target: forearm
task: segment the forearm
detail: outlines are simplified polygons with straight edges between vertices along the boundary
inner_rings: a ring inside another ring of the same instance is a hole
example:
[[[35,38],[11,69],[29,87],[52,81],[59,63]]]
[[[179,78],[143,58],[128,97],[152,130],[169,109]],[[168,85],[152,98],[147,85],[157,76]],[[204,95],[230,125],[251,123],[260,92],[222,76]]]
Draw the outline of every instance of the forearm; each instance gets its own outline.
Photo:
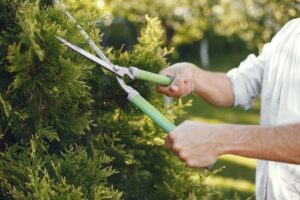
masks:
[[[219,135],[222,144],[221,147],[221,154],[231,154],[260,159],[291,163],[300,164],[300,122],[295,124],[285,125],[280,126],[268,127],[250,126],[230,125],[226,125],[225,131],[222,131],[221,138]]]
[[[233,91],[231,83],[229,78],[223,73],[209,72],[198,68],[196,69],[194,74],[195,92],[197,95],[209,103],[216,106],[223,107],[228,107],[233,105],[234,101]]]

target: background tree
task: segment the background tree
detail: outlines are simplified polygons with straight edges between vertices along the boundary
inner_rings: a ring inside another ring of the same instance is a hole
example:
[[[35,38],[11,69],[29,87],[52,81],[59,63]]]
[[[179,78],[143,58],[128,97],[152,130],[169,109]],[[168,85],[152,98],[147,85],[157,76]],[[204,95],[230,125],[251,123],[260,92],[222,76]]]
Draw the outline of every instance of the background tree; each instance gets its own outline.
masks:
[[[101,2],[107,18],[122,17],[139,26],[144,20],[143,16],[147,14],[159,17],[165,30],[166,34],[165,38],[167,46],[171,45],[176,46],[184,44],[191,44],[196,42],[200,42],[200,56],[201,64],[205,67],[209,65],[208,46],[208,41],[215,36],[221,36],[235,38],[241,38],[247,44],[250,49],[260,48],[264,43],[268,42],[275,33],[290,19],[300,16],[300,6],[298,1],[292,1],[286,0],[282,1],[258,0],[237,1],[227,0],[214,1],[202,0],[197,1],[187,0],[162,1],[158,0],[148,0],[138,1],[130,0],[123,4],[121,0],[98,0]]]
[[[165,30],[165,39],[167,46],[175,46],[183,44],[191,44],[197,41],[201,41],[200,45],[201,51],[200,55],[202,63],[207,68],[209,64],[208,49],[208,42],[206,35],[210,32],[211,26],[214,23],[215,17],[212,11],[213,6],[218,2],[205,0],[200,1],[184,0],[169,1],[151,0],[138,1],[128,0],[125,5],[121,0],[108,0],[105,7],[113,17],[117,16],[122,17],[139,26],[144,20],[143,16],[147,14],[153,17],[159,17]]]
[[[226,36],[235,35],[241,38],[248,44],[250,48],[261,47],[265,43],[269,42],[272,36],[288,21],[293,18],[300,17],[300,3],[296,1],[283,0],[283,1],[256,0],[238,1],[233,1],[229,0],[227,1],[220,1],[220,4],[215,7],[214,11],[218,17],[219,16],[214,29],[216,32],[218,34]]]

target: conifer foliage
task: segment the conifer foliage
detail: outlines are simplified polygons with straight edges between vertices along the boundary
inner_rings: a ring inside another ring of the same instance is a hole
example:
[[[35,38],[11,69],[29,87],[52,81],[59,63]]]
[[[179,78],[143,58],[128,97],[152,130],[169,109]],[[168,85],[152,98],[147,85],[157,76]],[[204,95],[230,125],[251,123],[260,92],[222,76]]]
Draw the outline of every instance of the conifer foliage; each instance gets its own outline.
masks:
[[[202,183],[206,175],[190,171],[162,146],[165,133],[148,118],[127,102],[126,95],[119,87],[114,77],[99,67],[60,44],[56,38],[57,34],[90,51],[88,46],[73,23],[68,20],[60,9],[50,6],[44,6],[38,1],[1,0],[0,24],[1,28],[0,43],[0,149],[0,199],[196,199],[201,196],[209,197],[207,187]],[[142,31],[137,43],[130,52],[108,49],[107,54],[114,63],[124,66],[134,66],[150,71],[157,72],[167,65],[165,57],[169,50],[162,48],[162,30],[158,19],[147,18],[148,23]],[[172,120],[182,113],[183,103],[179,103],[167,108],[161,102],[161,96],[155,93],[153,85],[139,81],[130,83],[148,100]],[[69,8],[95,42],[100,43],[100,35],[95,22],[96,16],[92,13],[86,14],[81,6],[81,9]]]

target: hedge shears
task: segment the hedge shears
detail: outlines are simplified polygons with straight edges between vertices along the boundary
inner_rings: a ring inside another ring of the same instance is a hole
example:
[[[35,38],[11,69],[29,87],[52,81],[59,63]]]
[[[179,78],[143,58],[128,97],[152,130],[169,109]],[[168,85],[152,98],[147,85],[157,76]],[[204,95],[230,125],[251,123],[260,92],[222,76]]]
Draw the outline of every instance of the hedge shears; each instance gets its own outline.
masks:
[[[160,112],[145,99],[135,89],[128,85],[124,81],[124,77],[127,76],[132,80],[137,79],[148,81],[158,84],[166,86],[170,85],[172,82],[172,78],[165,76],[142,70],[135,67],[129,67],[129,68],[113,64],[104,54],[101,50],[94,42],[77,22],[73,16],[69,12],[65,11],[65,13],[69,19],[75,23],[81,34],[98,56],[98,57],[75,45],[60,37],[57,37],[62,43],[68,47],[81,55],[98,64],[113,73],[122,89],[128,94],[127,99],[148,116],[167,133],[170,133],[176,126],[170,121]]]
[[[68,11],[64,10],[65,13],[69,19],[75,23],[81,34],[90,46],[95,52],[99,57],[98,57],[75,45],[60,37],[57,37],[62,43],[71,49],[92,61],[100,65],[114,74],[121,88],[128,94],[127,99],[143,112],[149,117],[166,132],[169,133],[177,127],[160,112],[145,99],[135,89],[128,85],[124,81],[124,77],[128,76],[131,80],[138,79],[151,82],[165,86],[171,85],[173,78],[171,77],[165,76],[154,73],[139,69],[135,67],[126,67],[115,65],[108,59],[99,47],[95,43],[78,23],[75,19]],[[210,169],[214,165],[212,164],[205,168]]]

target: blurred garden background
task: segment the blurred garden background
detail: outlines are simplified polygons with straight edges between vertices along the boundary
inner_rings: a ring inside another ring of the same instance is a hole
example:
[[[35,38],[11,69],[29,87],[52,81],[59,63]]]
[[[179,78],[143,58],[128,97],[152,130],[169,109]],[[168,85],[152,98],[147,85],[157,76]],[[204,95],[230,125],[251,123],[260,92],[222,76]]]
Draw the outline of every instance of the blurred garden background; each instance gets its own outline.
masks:
[[[117,84],[112,79],[85,59],[63,48],[56,39],[56,35],[60,35],[85,48],[89,48],[74,25],[66,17],[58,5],[64,5],[78,20],[96,42],[103,47],[105,52],[114,63],[126,66],[134,65],[149,71],[158,72],[162,68],[177,62],[191,62],[206,70],[225,72],[236,66],[250,54],[258,54],[262,48],[287,21],[300,16],[300,0],[62,0],[0,0],[1,17],[0,51],[0,199],[255,199],[255,160],[229,155],[222,156],[214,166],[215,172],[189,169],[185,166],[172,154],[162,147],[165,133],[143,114],[131,106]],[[153,104],[177,124],[187,119],[212,123],[259,124],[260,99],[251,110],[215,108],[193,95],[174,101],[174,105],[169,107],[164,106],[163,98],[155,92],[154,85],[138,82],[134,86]]]

